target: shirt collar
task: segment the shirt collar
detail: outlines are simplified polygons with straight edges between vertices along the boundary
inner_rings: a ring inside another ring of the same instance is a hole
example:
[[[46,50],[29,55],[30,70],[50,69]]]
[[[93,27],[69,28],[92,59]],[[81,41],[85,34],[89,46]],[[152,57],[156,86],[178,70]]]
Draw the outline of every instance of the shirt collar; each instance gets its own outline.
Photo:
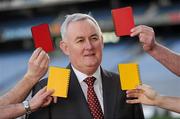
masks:
[[[88,77],[89,77],[89,76],[83,73],[78,70],[72,65],[71,65],[73,70],[74,70],[75,73],[79,82],[79,83],[83,82],[84,79]],[[101,83],[101,75],[100,70],[100,66],[99,66],[96,71],[92,76],[94,76],[98,82],[100,81]],[[95,81],[95,83],[96,83],[96,82]]]

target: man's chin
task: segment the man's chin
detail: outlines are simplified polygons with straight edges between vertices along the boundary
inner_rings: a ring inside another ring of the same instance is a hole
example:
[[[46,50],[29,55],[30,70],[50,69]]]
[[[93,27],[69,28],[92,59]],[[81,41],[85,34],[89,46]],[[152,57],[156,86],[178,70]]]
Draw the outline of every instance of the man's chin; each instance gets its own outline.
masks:
[[[86,65],[87,67],[96,69],[100,64],[96,62],[93,63],[93,62],[89,63],[86,63]]]
[[[86,67],[87,75],[92,75],[94,72],[95,74],[95,72],[97,69],[99,65],[95,64],[97,65],[93,64],[87,64]]]

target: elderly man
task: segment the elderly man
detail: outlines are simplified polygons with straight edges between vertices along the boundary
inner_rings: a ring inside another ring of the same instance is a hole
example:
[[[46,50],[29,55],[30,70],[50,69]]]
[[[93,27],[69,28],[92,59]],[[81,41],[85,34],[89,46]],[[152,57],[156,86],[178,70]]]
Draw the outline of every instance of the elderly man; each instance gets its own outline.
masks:
[[[131,105],[126,103],[126,93],[120,89],[119,75],[105,70],[101,66],[103,45],[103,38],[101,30],[98,24],[94,18],[86,14],[76,13],[77,14],[68,15],[62,25],[61,29],[62,39],[63,39],[60,43],[60,47],[65,54],[69,57],[70,63],[67,67],[71,70],[70,79],[69,89],[67,98],[58,98],[57,104],[52,104],[49,106],[31,114],[28,118],[33,119],[87,119],[144,119],[142,108],[140,104]],[[34,88],[33,95],[47,83],[47,79],[44,79]]]

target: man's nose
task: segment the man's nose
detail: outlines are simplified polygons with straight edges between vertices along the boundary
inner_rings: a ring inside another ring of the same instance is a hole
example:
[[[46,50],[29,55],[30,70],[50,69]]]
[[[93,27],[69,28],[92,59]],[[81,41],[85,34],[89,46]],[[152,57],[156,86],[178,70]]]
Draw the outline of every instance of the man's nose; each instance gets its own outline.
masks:
[[[91,41],[87,40],[85,43],[85,49],[92,49],[93,47],[93,43],[92,45]]]

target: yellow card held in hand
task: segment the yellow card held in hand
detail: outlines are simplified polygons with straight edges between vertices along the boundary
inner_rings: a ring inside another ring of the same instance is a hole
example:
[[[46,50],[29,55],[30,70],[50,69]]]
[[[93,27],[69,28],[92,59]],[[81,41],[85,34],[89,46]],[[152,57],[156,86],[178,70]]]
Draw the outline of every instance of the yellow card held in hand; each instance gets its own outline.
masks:
[[[51,95],[54,96],[60,97],[67,98],[68,89],[69,85],[70,73],[70,69],[63,68],[50,66],[49,71],[49,75],[48,80],[47,89],[54,89],[54,93]]]
[[[127,90],[136,89],[137,86],[141,84],[139,69],[139,68],[138,64],[134,63],[129,63],[131,64],[118,64],[118,68],[120,76],[121,89],[123,90]]]

